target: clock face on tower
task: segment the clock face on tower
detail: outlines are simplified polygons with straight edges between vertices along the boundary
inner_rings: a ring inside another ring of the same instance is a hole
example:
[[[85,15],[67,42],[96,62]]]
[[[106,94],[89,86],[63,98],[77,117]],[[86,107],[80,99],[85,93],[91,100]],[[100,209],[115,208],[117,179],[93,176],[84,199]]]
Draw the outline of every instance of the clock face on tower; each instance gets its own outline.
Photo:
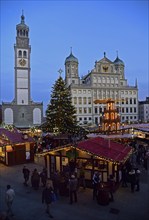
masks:
[[[26,64],[26,63],[25,59],[21,59],[20,58],[19,63],[21,66],[25,66]]]

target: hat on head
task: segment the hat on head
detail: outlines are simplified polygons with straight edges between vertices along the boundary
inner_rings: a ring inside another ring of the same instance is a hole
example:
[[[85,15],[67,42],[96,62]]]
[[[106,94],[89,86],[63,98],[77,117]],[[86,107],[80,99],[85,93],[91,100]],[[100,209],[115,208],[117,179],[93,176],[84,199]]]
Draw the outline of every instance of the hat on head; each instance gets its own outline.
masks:
[[[71,178],[75,178],[75,175],[71,175]]]

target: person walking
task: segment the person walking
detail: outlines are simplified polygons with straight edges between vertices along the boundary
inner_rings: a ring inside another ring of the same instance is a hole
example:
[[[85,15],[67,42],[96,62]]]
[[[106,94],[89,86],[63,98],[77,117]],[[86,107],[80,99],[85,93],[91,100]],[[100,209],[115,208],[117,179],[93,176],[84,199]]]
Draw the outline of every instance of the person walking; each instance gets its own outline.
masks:
[[[37,170],[38,169],[34,169],[34,170],[31,177],[31,181],[32,187],[36,190],[38,190],[40,181],[40,176]]]
[[[140,173],[141,173],[139,169],[137,167],[135,171],[136,180],[136,184],[137,188],[136,191],[140,191]]]
[[[135,169],[134,171],[133,167],[129,173],[130,179],[131,188],[131,192],[134,193],[135,183],[136,185],[136,180]]]
[[[24,185],[27,186],[28,186],[28,182],[30,173],[30,170],[25,166],[24,166],[22,171],[24,178],[25,182],[24,180]]]
[[[7,213],[11,215],[9,216],[14,216],[12,209],[12,205],[15,197],[15,193],[13,189],[12,189],[10,185],[7,185],[7,188],[5,196],[6,200],[7,208]]]
[[[69,190],[70,200],[70,204],[73,204],[73,198],[76,203],[78,201],[77,197],[77,193],[78,181],[76,177],[74,176],[76,175],[71,175],[71,178],[69,180]]]
[[[52,213],[51,215],[50,205],[52,202],[52,193],[54,193],[53,188],[52,189],[51,185],[49,181],[47,181],[46,186],[42,193],[42,203],[44,204],[45,202],[46,206],[46,213],[50,216],[48,217],[53,218]]]
[[[123,166],[121,172],[122,170],[122,187],[128,187],[127,182],[127,170],[125,165]]]
[[[47,177],[47,173],[46,168],[43,168],[42,172],[40,174],[41,181],[44,188],[46,185]]]
[[[80,170],[79,179],[79,186],[83,186],[84,190],[86,188],[85,175],[85,171],[83,165]]]
[[[60,186],[60,174],[58,170],[56,170],[53,176],[52,180],[54,191],[55,194],[58,199],[59,190]]]
[[[113,194],[115,186],[115,181],[113,175],[111,175],[108,177],[109,191],[110,197],[109,201],[113,202],[114,200]]]
[[[94,174],[92,179],[93,183],[93,200],[97,199],[97,194],[99,185],[101,180],[100,181],[101,177],[101,176],[97,170]]]

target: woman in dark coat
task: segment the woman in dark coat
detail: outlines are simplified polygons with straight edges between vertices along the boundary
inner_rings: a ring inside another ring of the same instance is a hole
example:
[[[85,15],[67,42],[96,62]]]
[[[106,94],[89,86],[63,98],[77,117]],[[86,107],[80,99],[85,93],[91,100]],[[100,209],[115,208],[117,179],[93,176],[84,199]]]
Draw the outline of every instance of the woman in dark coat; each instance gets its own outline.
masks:
[[[31,181],[32,187],[36,190],[38,190],[40,181],[40,176],[37,170],[38,169],[34,169],[34,170],[31,177]]]
[[[50,182],[47,182],[46,187],[43,191],[42,194],[42,203],[45,203],[46,205],[46,213],[48,213],[50,218],[53,218],[52,214],[51,216],[50,205],[52,201],[52,196],[51,196],[53,192],[54,194],[53,188],[51,186]]]

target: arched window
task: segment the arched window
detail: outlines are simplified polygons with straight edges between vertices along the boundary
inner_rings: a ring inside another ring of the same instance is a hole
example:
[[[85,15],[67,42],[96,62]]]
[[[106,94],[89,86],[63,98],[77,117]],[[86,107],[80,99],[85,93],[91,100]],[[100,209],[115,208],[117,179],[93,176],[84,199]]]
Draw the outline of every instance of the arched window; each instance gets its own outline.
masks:
[[[41,124],[41,110],[38,108],[34,108],[33,113],[33,124],[36,125],[37,124]]]
[[[22,37],[22,30],[20,30],[20,34]]]
[[[26,35],[28,38],[28,31],[26,31]]]
[[[20,57],[22,57],[22,52],[23,51],[19,50],[18,55]]]
[[[13,124],[13,110],[10,108],[6,108],[4,111],[4,123],[7,124]]]
[[[23,30],[23,36],[25,36],[25,30]]]
[[[23,57],[26,57],[27,56],[27,52],[25,51],[23,51]]]

